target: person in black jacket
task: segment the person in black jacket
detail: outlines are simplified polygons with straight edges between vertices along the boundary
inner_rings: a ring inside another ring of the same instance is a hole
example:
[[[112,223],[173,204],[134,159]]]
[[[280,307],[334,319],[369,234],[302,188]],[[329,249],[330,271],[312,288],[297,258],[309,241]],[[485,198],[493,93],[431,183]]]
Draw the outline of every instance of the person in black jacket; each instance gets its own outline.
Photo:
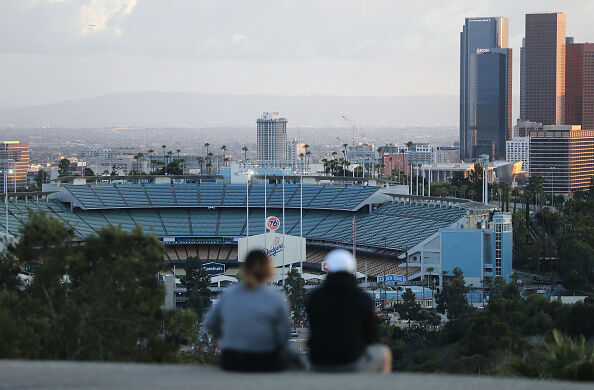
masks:
[[[387,372],[391,371],[392,358],[390,349],[377,343],[377,328],[372,299],[357,287],[355,276],[355,260],[349,251],[338,249],[329,253],[326,259],[327,277],[323,285],[314,291],[307,302],[306,309],[310,323],[309,358],[313,369],[319,371],[361,371],[368,372],[375,371]]]

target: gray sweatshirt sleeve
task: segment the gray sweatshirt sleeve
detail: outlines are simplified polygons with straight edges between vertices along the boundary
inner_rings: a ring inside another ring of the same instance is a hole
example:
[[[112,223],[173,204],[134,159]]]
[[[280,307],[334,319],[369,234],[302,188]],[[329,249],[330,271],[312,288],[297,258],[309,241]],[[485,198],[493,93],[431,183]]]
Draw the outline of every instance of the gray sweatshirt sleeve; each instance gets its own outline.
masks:
[[[205,324],[206,328],[209,333],[216,338],[221,337],[222,333],[221,324],[222,326],[221,311],[220,307],[222,302],[222,295],[221,299],[214,305],[210,308],[205,318]]]

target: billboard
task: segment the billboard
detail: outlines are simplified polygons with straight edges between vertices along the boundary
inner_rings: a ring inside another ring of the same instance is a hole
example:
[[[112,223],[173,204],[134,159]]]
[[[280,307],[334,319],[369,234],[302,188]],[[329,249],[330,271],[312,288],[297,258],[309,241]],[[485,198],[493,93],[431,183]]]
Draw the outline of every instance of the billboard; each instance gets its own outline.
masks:
[[[306,256],[306,239],[296,236],[279,234],[275,232],[268,232],[270,233],[250,236],[249,239],[245,237],[237,238],[238,244],[238,258],[240,262],[244,261],[248,250],[258,249],[262,249],[266,251],[272,259],[274,267],[282,267],[284,257],[284,264],[287,265],[300,262],[300,254],[305,262]]]

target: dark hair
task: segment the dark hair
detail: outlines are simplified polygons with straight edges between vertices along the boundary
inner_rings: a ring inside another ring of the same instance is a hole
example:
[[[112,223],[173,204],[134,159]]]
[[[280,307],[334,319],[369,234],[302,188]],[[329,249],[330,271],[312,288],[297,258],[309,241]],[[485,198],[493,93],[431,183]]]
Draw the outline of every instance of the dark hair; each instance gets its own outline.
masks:
[[[249,288],[253,288],[264,282],[273,275],[273,271],[270,257],[262,250],[253,250],[249,252],[243,264],[243,277],[245,286]]]

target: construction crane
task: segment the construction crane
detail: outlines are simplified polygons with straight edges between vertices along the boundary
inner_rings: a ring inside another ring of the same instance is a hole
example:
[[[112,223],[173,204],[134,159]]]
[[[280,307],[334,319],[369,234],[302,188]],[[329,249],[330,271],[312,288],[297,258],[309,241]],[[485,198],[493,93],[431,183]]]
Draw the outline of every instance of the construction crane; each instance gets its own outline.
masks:
[[[355,132],[357,131],[357,127],[344,115],[342,115],[342,117],[345,121],[351,125],[353,133],[352,138],[352,146],[354,150],[355,144]]]
[[[355,146],[355,136],[356,132],[359,132],[359,134],[362,138],[364,142],[366,141],[366,137],[365,134],[361,133],[359,128],[351,121],[345,116],[343,114],[342,117],[345,121],[351,125],[353,132],[352,139],[352,143],[353,149]]]

